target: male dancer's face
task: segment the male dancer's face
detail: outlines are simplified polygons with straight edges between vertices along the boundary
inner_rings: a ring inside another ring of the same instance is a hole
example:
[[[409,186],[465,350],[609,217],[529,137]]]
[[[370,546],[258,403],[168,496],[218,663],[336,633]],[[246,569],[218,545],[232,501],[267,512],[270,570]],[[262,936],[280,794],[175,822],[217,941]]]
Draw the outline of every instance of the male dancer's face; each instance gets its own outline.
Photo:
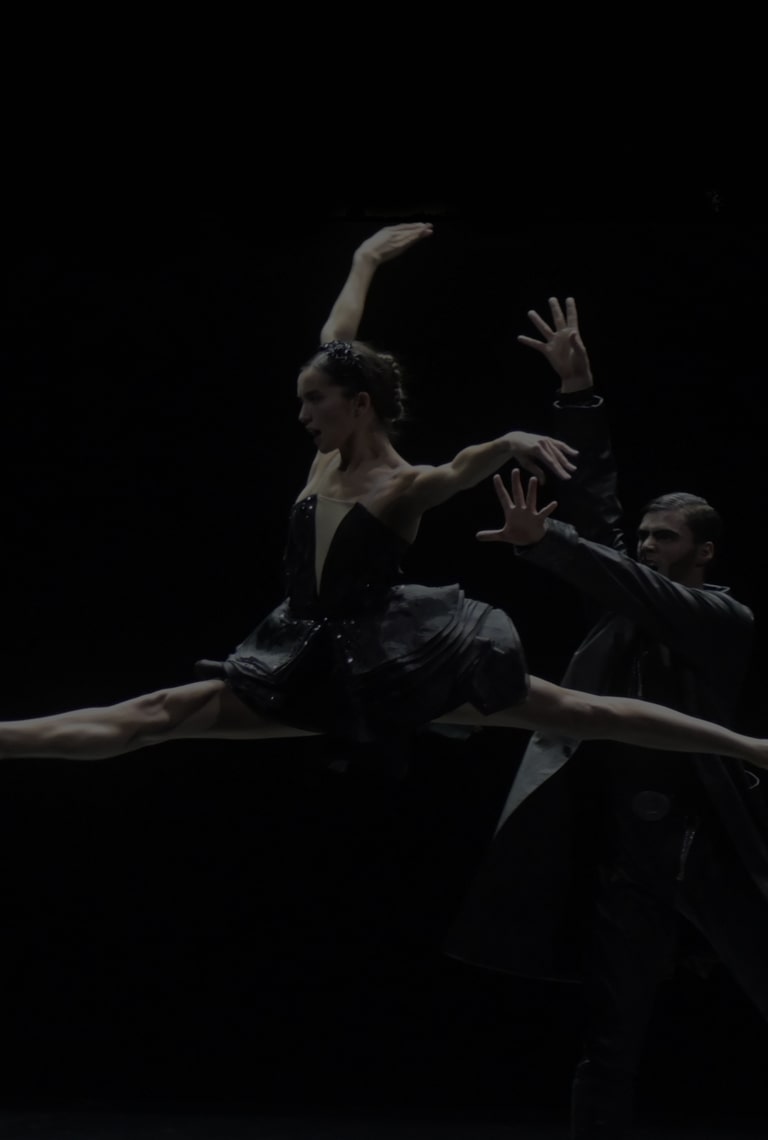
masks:
[[[713,545],[711,541],[698,542],[680,510],[648,512],[643,518],[637,533],[637,555],[638,561],[653,568],[666,577],[685,585],[698,586],[704,582],[705,568],[713,556]]]

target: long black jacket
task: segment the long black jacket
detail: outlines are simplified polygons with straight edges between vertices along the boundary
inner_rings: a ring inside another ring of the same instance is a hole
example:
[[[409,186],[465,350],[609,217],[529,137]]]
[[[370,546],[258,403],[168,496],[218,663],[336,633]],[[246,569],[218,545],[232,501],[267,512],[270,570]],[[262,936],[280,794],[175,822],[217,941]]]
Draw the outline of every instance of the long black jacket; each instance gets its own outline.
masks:
[[[534,546],[518,549],[518,555],[575,587],[602,612],[571,660],[561,683],[566,687],[592,693],[639,696],[727,725],[750,657],[753,615],[722,586],[687,587],[671,581],[628,555],[621,530],[615,468],[602,400],[595,398],[589,406],[556,406],[553,434],[580,448],[577,475],[557,488],[558,516],[568,515],[575,525],[549,519],[547,535]],[[580,974],[581,952],[579,937],[586,908],[584,899],[606,831],[594,812],[616,810],[617,800],[596,785],[609,772],[622,793],[621,780],[636,782],[627,792],[644,794],[643,779],[655,788],[666,755],[638,749],[625,777],[626,750],[615,749],[613,762],[602,744],[602,760],[594,763],[594,747],[570,739],[534,733],[514,779],[487,859],[450,934],[446,948],[450,955],[482,965],[535,976],[572,977]],[[738,852],[745,874],[751,876],[768,905],[768,853],[765,809],[754,775],[733,759],[677,754],[673,759],[683,814],[672,841],[679,847],[668,868],[669,877],[684,878],[687,849],[704,812]]]

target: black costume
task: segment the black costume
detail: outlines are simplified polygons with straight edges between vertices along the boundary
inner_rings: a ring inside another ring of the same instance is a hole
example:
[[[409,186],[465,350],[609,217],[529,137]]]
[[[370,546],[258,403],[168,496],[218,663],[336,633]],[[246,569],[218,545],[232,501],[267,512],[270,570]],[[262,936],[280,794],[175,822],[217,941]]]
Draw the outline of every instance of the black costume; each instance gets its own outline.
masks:
[[[316,583],[315,553],[317,496],[312,494],[293,505],[284,564],[286,597],[224,662],[198,662],[198,676],[226,678],[235,693],[252,708],[290,725],[362,741],[394,735],[427,722],[468,701],[487,714],[524,700],[528,685],[525,659],[516,629],[506,613],[466,597],[458,585],[435,588],[403,583],[400,562],[410,545],[359,503],[354,504],[335,530],[323,566],[319,592]]]
[[[537,733],[531,739],[516,776],[489,855],[450,934],[447,953],[464,960],[517,973],[550,978],[586,977],[589,1025],[574,1087],[573,1137],[620,1137],[630,1117],[633,1080],[656,988],[671,967],[686,926],[677,916],[684,915],[698,930],[768,1018],[768,824],[756,777],[735,760],[656,752],[606,742],[585,744]],[[727,723],[748,661],[753,615],[721,586],[685,587],[636,562],[624,552],[614,466],[601,399],[580,394],[581,406],[556,403],[556,436],[579,448],[579,467],[571,483],[558,486],[557,499],[579,528],[549,518],[546,537],[517,554],[572,584],[606,611],[576,651],[563,679],[563,686],[592,693],[641,697],[720,723]]]

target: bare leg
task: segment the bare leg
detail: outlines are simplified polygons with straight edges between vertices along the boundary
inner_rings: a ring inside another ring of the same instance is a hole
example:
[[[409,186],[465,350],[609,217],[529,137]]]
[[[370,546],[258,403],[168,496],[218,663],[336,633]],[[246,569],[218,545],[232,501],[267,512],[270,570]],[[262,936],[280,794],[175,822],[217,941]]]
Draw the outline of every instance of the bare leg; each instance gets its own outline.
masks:
[[[696,718],[666,707],[631,698],[598,696],[564,688],[531,676],[528,696],[523,702],[486,717],[471,705],[465,705],[439,718],[439,722],[480,725],[490,727],[515,727],[570,737],[576,740],[610,740],[653,749],[679,752],[708,753],[735,758],[759,767],[768,767],[768,741],[742,735],[716,724]]]
[[[78,710],[35,719],[0,723],[0,758],[29,756],[80,759],[102,759],[173,739],[196,738],[225,739],[254,739],[314,735],[253,713],[222,681],[210,680],[159,691],[111,706]],[[768,767],[768,742],[738,734],[716,724],[694,718],[666,707],[630,698],[604,697],[562,688],[532,676],[526,700],[487,718],[469,704],[439,718],[440,722],[546,731],[578,740],[605,739],[668,751],[712,753],[736,758],[760,767]]]
[[[220,680],[209,680],[159,691],[110,706],[82,709],[34,719],[0,723],[0,758],[27,756],[95,760],[123,754],[150,745],[173,739],[208,737],[216,739],[251,739],[315,735],[268,719],[252,711]]]

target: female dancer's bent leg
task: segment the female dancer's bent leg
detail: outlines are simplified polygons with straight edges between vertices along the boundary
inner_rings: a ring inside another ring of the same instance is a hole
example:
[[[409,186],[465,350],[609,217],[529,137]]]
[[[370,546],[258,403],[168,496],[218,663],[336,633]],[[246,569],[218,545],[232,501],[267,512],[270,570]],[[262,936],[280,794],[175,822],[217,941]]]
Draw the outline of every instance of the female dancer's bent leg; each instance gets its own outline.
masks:
[[[762,767],[768,767],[768,741],[738,734],[720,725],[699,719],[669,708],[633,698],[600,696],[567,689],[532,676],[526,700],[499,712],[484,717],[474,706],[467,704],[439,718],[444,723],[481,725],[487,727],[513,727],[580,740],[609,740],[664,751],[708,753],[735,758]]]

